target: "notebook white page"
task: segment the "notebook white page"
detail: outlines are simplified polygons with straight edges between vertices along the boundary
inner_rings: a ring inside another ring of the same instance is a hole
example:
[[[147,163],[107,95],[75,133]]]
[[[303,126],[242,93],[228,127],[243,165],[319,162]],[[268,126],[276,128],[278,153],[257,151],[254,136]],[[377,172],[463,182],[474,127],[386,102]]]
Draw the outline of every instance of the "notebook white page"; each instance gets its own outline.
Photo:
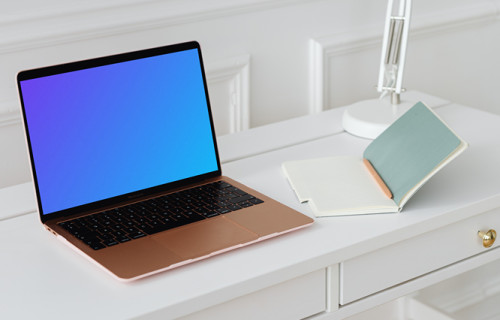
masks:
[[[308,202],[317,217],[323,216],[377,213],[398,212],[399,208],[392,199],[388,198],[381,190],[362,162],[362,158],[350,156],[331,157],[283,162],[283,170],[296,194],[301,202]]]

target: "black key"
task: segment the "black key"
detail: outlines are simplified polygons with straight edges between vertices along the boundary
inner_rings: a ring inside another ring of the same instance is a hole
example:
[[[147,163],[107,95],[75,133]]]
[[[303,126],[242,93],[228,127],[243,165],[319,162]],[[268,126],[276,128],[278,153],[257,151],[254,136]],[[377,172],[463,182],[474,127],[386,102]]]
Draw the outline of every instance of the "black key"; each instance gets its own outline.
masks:
[[[190,221],[191,222],[199,221],[204,219],[204,217],[192,211],[188,211],[183,213],[183,215],[187,217]]]
[[[172,228],[176,226],[174,226],[165,224],[158,224],[144,231],[150,235],[153,234],[167,230]]]
[[[144,223],[142,224],[141,224],[137,226],[139,229],[144,231],[149,229],[152,227],[149,225]]]
[[[228,200],[239,197],[237,194],[231,193],[232,194],[227,194],[227,195],[221,198],[217,198],[225,201],[230,201]]]
[[[134,225],[140,225],[145,224],[151,221],[146,217],[142,217],[144,218],[138,218],[133,221],[135,221]]]
[[[132,221],[125,221],[127,222],[123,222],[124,227],[125,229],[135,226],[135,223]]]
[[[227,208],[223,207],[224,208],[220,208],[216,210],[218,213],[223,214],[231,212],[231,210]]]
[[[153,213],[157,213],[161,211],[162,211],[162,209],[158,207],[154,206],[156,207],[150,207],[148,211]]]
[[[140,205],[136,207],[135,212],[138,215],[142,216],[148,213],[149,212],[147,208],[144,206]]]
[[[106,241],[104,243],[105,245],[109,247],[109,246],[113,246],[118,244],[118,241],[117,241],[113,239],[112,240]]]
[[[89,239],[81,240],[85,243],[90,246],[92,246],[92,245],[101,243],[101,241],[99,239],[95,238],[91,239]]]
[[[235,211],[240,209],[242,208],[238,205],[234,204],[230,205],[227,207],[227,208],[231,210],[231,211]]]
[[[88,245],[94,250],[97,250],[105,248],[105,246],[103,244],[99,243],[93,243]]]
[[[228,206],[230,203],[231,205],[231,203],[223,201],[218,201],[214,203],[220,208],[223,208]]]
[[[105,241],[108,241],[114,238],[112,235],[108,234],[100,234],[102,235],[97,236],[101,239]]]
[[[218,181],[212,184],[214,185],[214,186],[218,188],[223,189],[227,188],[232,187],[229,183],[222,181]]]
[[[94,230],[98,230],[104,228],[101,225],[94,223],[89,225],[89,229]]]
[[[124,229],[124,231],[130,234],[135,233],[140,231],[135,227],[128,227]]]
[[[183,212],[183,209],[181,208],[171,208],[173,209],[169,209],[168,211],[173,214],[178,214]]]
[[[227,189],[227,190],[232,192],[241,191],[241,190],[236,187],[232,186],[228,188]]]
[[[216,211],[206,211],[200,215],[204,216],[205,218],[209,218],[214,217],[219,215],[220,214]]]
[[[265,202],[257,198],[254,198],[247,201],[251,202],[249,203],[258,204]]]
[[[133,219],[137,218],[137,215],[133,213],[128,213],[124,215],[125,217],[129,219]]]
[[[242,202],[247,201],[254,198],[252,195],[248,194],[241,196],[230,199],[229,202],[236,204]]]
[[[164,217],[168,217],[170,214],[170,212],[166,211],[161,211],[163,212],[159,212],[158,214],[160,217],[160,218]]]
[[[129,234],[129,237],[133,239],[137,239],[145,236],[147,235],[142,232],[139,231],[134,233]]]
[[[102,225],[108,227],[112,225],[112,222],[109,220],[106,219],[102,222],[101,223]]]
[[[114,230],[110,228],[102,228],[97,230],[99,231],[99,232],[103,234],[111,234]]]
[[[157,220],[153,220],[148,224],[152,226],[152,227],[156,227],[162,224],[163,223],[161,223]]]
[[[94,234],[81,234],[76,236],[77,238],[86,243],[90,241],[95,241],[97,240],[97,236]]]
[[[213,204],[207,204],[205,207],[206,210],[209,211],[216,211],[214,210],[219,209],[219,207]]]
[[[119,224],[115,224],[111,226],[114,230],[123,230],[125,227],[123,225]]]
[[[191,223],[190,219],[182,214],[176,214],[171,217],[177,222],[179,226]]]
[[[125,234],[127,233],[123,230],[118,230],[120,231],[116,231],[111,234],[116,238],[123,236],[127,235]]]
[[[242,202],[244,203],[239,203],[239,205],[243,208],[249,207],[254,205],[253,204],[249,202]]]
[[[114,219],[113,217],[113,221],[116,223],[125,223],[125,222],[130,220],[123,218],[123,216],[121,217],[117,215]]]
[[[125,236],[119,236],[121,237],[117,237],[117,240],[121,243],[127,242],[131,240],[131,239]]]
[[[163,218],[159,220],[163,223],[163,230],[166,230],[174,228],[182,225],[182,224],[175,220],[169,217],[167,218]]]
[[[245,191],[239,190],[235,190],[234,193],[240,195],[246,195],[247,193]]]

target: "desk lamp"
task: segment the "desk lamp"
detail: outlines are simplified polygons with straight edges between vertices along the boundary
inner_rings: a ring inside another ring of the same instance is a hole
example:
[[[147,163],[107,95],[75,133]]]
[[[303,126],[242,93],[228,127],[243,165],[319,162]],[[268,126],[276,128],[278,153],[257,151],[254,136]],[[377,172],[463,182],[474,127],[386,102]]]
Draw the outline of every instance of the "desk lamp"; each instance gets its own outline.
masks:
[[[384,33],[377,91],[381,94],[379,99],[364,100],[350,105],[344,113],[342,121],[344,129],[351,134],[365,138],[374,139],[414,104],[408,101],[401,100],[400,95],[402,91],[402,82],[410,20],[411,10],[411,0],[400,0],[397,10],[394,5],[394,0],[389,0],[388,2]]]

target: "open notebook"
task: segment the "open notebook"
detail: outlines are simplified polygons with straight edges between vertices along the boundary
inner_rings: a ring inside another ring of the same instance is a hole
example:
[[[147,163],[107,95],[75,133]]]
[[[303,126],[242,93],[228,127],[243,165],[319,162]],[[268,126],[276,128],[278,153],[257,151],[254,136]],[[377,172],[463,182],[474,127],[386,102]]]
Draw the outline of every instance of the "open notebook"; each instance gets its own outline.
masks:
[[[449,128],[431,109],[420,101],[396,121],[369,145],[364,152],[363,157],[351,156],[332,157],[284,162],[283,169],[300,201],[309,203],[316,216],[344,215],[395,212],[399,212],[416,191],[436,173],[466,149],[468,145]],[[387,196],[363,162],[363,158],[368,160],[392,194],[392,199]]]

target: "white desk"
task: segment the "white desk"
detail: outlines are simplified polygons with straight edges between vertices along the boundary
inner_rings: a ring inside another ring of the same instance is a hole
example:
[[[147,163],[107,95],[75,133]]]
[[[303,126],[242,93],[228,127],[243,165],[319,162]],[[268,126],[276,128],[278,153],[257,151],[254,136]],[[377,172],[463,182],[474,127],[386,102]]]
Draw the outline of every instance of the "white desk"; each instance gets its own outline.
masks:
[[[491,249],[484,249],[476,234],[479,229],[500,228],[500,117],[455,104],[440,103],[437,113],[471,146],[468,150],[429,181],[406,205],[402,213],[317,219],[311,227],[129,284],[119,283],[88,261],[63,245],[41,226],[35,212],[0,220],[0,314],[2,318],[51,319],[135,318],[164,319],[186,316],[190,319],[295,319],[315,315],[312,319],[339,319],[384,303],[500,258],[498,242]],[[360,155],[369,142],[342,132],[340,124],[342,108],[322,113],[219,138],[224,173],[304,213],[311,215],[307,204],[299,204],[283,175],[280,166],[283,161],[333,155]],[[30,199],[28,189],[19,186],[15,196]],[[10,213],[2,213],[5,217],[17,215],[15,205],[10,205]],[[11,188],[7,193],[0,191],[0,202],[13,192]]]

